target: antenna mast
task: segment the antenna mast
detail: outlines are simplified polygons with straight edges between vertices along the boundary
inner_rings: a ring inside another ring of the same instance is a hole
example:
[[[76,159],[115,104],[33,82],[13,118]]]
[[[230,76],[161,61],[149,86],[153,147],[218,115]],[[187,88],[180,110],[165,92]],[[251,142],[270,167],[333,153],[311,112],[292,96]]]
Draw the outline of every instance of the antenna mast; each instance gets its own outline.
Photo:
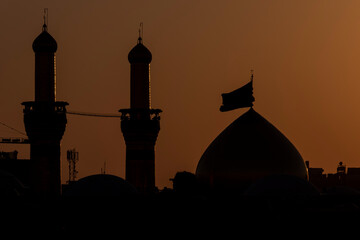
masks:
[[[74,149],[67,151],[67,160],[69,163],[69,177],[68,184],[70,184],[72,182],[76,181],[76,176],[78,172],[76,169],[76,164],[79,160],[79,153]]]

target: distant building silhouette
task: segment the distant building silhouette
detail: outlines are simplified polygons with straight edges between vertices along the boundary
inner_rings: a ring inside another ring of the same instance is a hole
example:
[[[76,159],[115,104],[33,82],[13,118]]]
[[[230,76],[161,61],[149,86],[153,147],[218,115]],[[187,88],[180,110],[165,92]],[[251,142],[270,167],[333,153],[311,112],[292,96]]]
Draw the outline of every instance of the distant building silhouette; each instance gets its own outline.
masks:
[[[309,174],[309,180],[312,184],[318,188],[318,190],[324,194],[343,194],[347,192],[349,194],[353,194],[355,193],[360,194],[360,168],[356,167],[352,167],[346,168],[343,162],[339,162],[336,173],[329,173],[325,174],[323,168],[311,168],[309,161],[305,161],[307,166]]]
[[[155,145],[160,127],[160,115],[161,109],[151,109],[150,76],[150,63],[152,59],[152,53],[143,45],[141,36],[139,37],[137,45],[129,52],[128,59],[131,65],[130,94],[130,109],[124,109],[118,110],[122,113],[121,122],[121,127],[126,145],[126,164],[125,179],[137,188],[140,193],[152,193],[155,189]]]
[[[195,174],[188,172],[185,171],[181,172],[177,172],[174,178],[170,179],[173,183],[173,188],[176,193],[185,194],[189,194],[187,195],[194,194],[198,194],[199,192],[197,181]]]
[[[30,158],[31,162],[30,177],[31,189],[34,194],[42,196],[59,196],[61,193],[60,142],[64,133],[67,121],[65,107],[69,103],[56,101],[56,56],[57,44],[54,38],[48,33],[46,24],[44,23],[41,34],[35,39],[32,46],[35,53],[35,101],[23,102],[24,108],[24,119],[25,127],[30,143]]]

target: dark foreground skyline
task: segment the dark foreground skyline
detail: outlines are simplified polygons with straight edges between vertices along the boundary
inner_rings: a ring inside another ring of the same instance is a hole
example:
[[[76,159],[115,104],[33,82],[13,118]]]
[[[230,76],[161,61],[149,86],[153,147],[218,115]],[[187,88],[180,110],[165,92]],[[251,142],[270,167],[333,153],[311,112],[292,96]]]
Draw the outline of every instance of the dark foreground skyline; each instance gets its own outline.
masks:
[[[304,159],[310,161],[312,166],[324,168],[326,172],[335,172],[337,164],[340,160],[348,166],[359,166],[359,149],[356,145],[360,137],[358,125],[360,115],[357,110],[360,73],[358,69],[359,16],[356,11],[359,6],[357,1],[338,2],[320,1],[258,1],[202,1],[194,3],[170,2],[163,1],[130,3],[114,1],[88,1],[49,3],[41,1],[1,1],[0,27],[4,30],[1,45],[5,46],[0,57],[0,65],[2,122],[24,131],[21,102],[34,98],[34,56],[30,44],[41,31],[43,7],[49,8],[49,31],[57,40],[59,47],[57,54],[57,99],[67,101],[71,104],[69,110],[90,112],[115,113],[120,108],[129,106],[129,64],[126,56],[136,42],[139,23],[144,21],[144,42],[154,54],[151,66],[152,107],[163,109],[162,127],[156,147],[156,186],[172,186],[169,180],[178,171],[194,172],[199,159],[209,144],[224,128],[246,110],[238,110],[227,113],[220,113],[221,94],[238,88],[249,80],[250,70],[254,68],[254,83],[255,109],[260,112],[289,138],[297,148]],[[78,164],[79,178],[100,172],[106,161],[106,173],[124,177],[125,157],[125,147],[118,119],[85,118],[78,116],[69,116],[67,129],[62,142],[62,178],[64,183],[67,179],[66,150],[76,148],[80,154],[80,160]],[[6,137],[19,135],[1,126],[0,135]],[[13,146],[2,146],[4,151],[11,151],[18,148]],[[19,149],[20,154],[28,155],[28,147]]]

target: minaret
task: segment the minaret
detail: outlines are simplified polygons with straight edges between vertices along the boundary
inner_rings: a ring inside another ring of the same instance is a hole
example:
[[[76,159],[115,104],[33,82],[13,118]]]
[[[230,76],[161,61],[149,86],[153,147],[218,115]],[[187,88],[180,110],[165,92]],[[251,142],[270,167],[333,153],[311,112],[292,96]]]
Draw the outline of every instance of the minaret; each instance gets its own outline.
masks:
[[[126,145],[126,180],[137,188],[140,193],[149,194],[155,190],[155,145],[160,127],[160,119],[159,115],[161,111],[160,109],[151,109],[150,77],[150,63],[152,59],[152,53],[142,44],[142,38],[139,36],[137,44],[128,54],[128,59],[130,63],[130,109],[122,109],[118,111],[122,113],[121,122],[121,127]]]
[[[48,197],[59,196],[61,192],[60,144],[67,122],[65,106],[69,103],[56,101],[56,56],[57,44],[54,38],[48,33],[45,18],[41,34],[34,40],[32,47],[35,53],[35,101],[27,102],[23,102],[24,108],[24,121],[26,132],[30,141],[31,181],[31,190],[35,195]]]

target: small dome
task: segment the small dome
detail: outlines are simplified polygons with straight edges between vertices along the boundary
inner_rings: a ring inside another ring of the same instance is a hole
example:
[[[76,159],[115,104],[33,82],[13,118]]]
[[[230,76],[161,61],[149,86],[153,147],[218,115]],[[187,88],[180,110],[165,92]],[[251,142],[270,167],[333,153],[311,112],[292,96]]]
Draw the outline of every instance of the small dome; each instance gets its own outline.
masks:
[[[138,193],[137,192],[136,188],[122,178],[113,175],[105,174],[97,174],[95,175],[87,176],[77,181],[71,185],[69,187],[64,193],[65,196],[120,196],[124,197],[131,196]]]
[[[131,63],[150,63],[152,59],[152,55],[150,51],[142,44],[142,40],[139,36],[138,43],[129,53],[128,56],[128,61]]]
[[[56,52],[57,48],[57,43],[53,37],[47,32],[47,28],[45,24],[44,24],[42,33],[35,39],[32,45],[34,52]]]
[[[267,176],[283,174],[295,176],[301,179],[307,180],[308,176],[305,164],[300,154],[290,141],[276,128],[259,114],[251,108],[250,110],[238,118],[231,124],[211,143],[202,156],[198,164],[196,171],[196,175],[200,183],[213,189],[226,190],[234,190],[239,189],[243,190],[256,181]]]

